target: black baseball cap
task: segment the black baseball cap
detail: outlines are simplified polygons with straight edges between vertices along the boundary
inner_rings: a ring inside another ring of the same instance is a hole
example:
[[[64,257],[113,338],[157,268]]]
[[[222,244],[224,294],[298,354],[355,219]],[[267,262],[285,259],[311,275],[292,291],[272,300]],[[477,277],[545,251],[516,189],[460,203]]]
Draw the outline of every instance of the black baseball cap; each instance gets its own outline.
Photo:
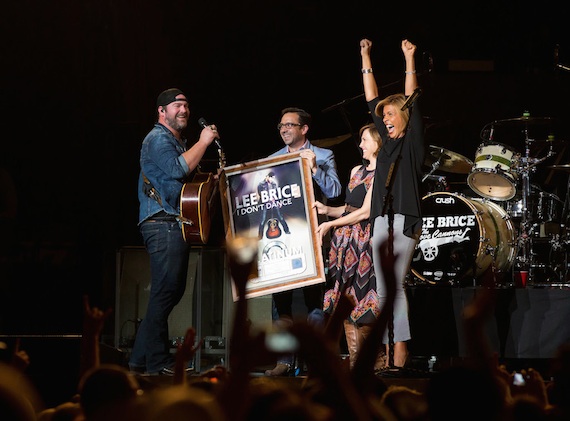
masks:
[[[161,106],[165,106],[175,101],[177,101],[176,97],[179,95],[185,95],[180,89],[174,88],[170,88],[160,93],[157,99],[157,107]],[[186,98],[181,98],[177,100],[182,100],[188,102]]]

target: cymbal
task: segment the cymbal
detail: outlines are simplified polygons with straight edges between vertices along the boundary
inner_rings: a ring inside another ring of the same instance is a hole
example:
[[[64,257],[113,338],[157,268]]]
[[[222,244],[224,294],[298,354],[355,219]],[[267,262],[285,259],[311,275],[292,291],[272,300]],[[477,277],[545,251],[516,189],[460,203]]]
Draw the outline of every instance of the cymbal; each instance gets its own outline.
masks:
[[[560,139],[550,138],[546,139],[528,139],[528,142],[531,143],[550,144],[559,144],[564,143],[564,140]]]
[[[498,125],[519,124],[523,123],[526,124],[552,124],[554,121],[554,119],[547,117],[539,117],[521,116],[523,117],[513,118],[509,119],[497,120],[492,123],[494,125]]]
[[[426,158],[424,163],[428,166],[432,166],[439,162],[439,164],[436,169],[440,169],[447,172],[459,174],[468,174],[472,170],[473,162],[464,156],[444,148],[430,144],[429,149],[430,149],[429,154]]]
[[[311,143],[315,145],[315,146],[328,148],[329,147],[341,143],[346,140],[350,138],[351,138],[351,134],[347,134],[343,135],[337,136],[336,137],[311,140]]]
[[[563,164],[561,165],[555,165],[547,166],[547,168],[552,169],[557,171],[561,171],[570,172],[570,164]]]

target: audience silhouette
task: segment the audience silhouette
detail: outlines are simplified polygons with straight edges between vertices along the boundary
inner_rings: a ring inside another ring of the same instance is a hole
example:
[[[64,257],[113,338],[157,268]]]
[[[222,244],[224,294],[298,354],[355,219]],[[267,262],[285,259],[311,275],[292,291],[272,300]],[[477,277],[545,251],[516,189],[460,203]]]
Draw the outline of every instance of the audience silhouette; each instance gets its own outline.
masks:
[[[260,419],[322,421],[351,420],[365,421],[372,420],[434,421],[451,419],[474,420],[570,420],[570,344],[562,344],[552,362],[552,377],[547,383],[537,369],[520,370],[525,384],[515,383],[515,374],[500,364],[485,334],[485,324],[494,311],[496,290],[492,274],[484,278],[481,289],[464,309],[463,319],[469,356],[461,363],[432,373],[423,389],[391,384],[374,372],[374,365],[395,293],[394,263],[398,257],[391,254],[388,242],[379,245],[384,256],[382,267],[389,288],[386,309],[374,324],[372,334],[366,339],[353,367],[342,363],[339,346],[343,322],[353,308],[354,300],[348,293],[342,295],[325,328],[319,330],[304,321],[291,324],[287,329],[299,342],[299,354],[307,364],[307,376],[302,378],[276,378],[251,375],[261,361],[270,362],[279,356],[265,346],[266,332],[254,329],[248,318],[248,301],[245,296],[247,282],[256,276],[256,239],[237,238],[227,241],[229,264],[238,299],[235,306],[227,367],[217,366],[202,373],[187,374],[185,368],[202,345],[193,327],[189,327],[175,354],[175,376],[149,377],[129,372],[127,366],[100,362],[99,341],[104,325],[112,312],[90,306],[88,297],[84,297],[84,318],[81,351],[81,373],[76,395],[52,408],[44,408],[40,395],[26,374],[29,359],[18,343],[0,365],[0,419],[24,421],[131,421],[157,421],[195,419],[211,421],[236,421]]]

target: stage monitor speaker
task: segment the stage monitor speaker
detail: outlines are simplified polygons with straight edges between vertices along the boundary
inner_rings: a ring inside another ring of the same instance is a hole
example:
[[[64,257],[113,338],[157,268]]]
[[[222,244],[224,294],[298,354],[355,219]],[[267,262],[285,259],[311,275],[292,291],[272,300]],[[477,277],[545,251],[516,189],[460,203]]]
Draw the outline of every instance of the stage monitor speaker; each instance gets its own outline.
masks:
[[[219,342],[225,344],[230,326],[230,319],[233,314],[229,276],[225,258],[225,251],[218,247],[191,247],[185,292],[181,300],[169,316],[169,336],[173,349],[182,341],[187,329],[192,326],[196,329],[198,338],[210,337],[219,338]],[[149,299],[151,279],[149,257],[144,247],[123,247],[117,252],[116,263],[115,347],[128,350],[132,348],[138,327],[145,315]]]

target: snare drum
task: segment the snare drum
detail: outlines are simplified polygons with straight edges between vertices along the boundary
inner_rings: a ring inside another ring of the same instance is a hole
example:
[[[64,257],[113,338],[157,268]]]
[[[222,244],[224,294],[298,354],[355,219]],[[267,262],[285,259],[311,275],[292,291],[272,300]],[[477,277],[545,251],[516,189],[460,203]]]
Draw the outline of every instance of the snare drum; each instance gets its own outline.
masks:
[[[486,199],[468,198],[456,193],[436,192],[422,197],[422,207],[423,223],[421,235],[412,259],[411,268],[415,276],[432,284],[451,283],[459,281],[469,275],[480,276],[492,263],[497,271],[509,271],[515,256],[515,227],[505,210],[498,205]]]
[[[515,196],[517,175],[515,170],[518,157],[513,150],[502,144],[481,144],[476,152],[474,164],[467,180],[471,189],[481,196],[490,199],[502,201],[503,200],[509,200]]]

